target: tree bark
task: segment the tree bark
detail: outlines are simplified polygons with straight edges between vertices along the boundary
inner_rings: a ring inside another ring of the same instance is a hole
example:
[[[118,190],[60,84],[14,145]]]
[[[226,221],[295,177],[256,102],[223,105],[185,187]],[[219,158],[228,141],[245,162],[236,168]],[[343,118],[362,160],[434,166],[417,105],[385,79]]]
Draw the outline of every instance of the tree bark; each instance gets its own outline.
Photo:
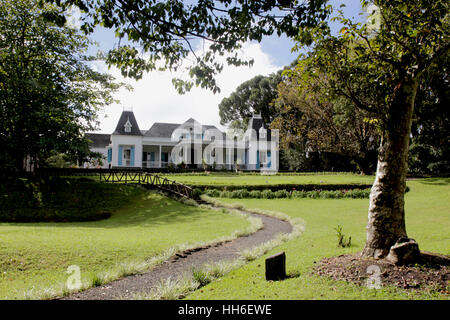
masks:
[[[410,79],[399,83],[395,89],[393,99],[389,105],[388,116],[383,132],[379,151],[376,177],[371,190],[367,229],[367,237],[362,256],[373,257],[377,259],[384,258],[398,239],[407,237],[405,222],[404,199],[406,184],[406,177],[408,166],[408,152],[415,97],[418,85],[418,80]]]

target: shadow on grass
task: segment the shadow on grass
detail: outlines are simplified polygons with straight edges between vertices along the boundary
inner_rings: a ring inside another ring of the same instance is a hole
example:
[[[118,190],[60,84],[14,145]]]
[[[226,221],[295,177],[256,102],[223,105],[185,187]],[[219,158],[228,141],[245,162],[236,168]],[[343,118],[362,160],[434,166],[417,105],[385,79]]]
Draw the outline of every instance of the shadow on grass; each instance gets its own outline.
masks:
[[[434,253],[425,251],[421,251],[421,260],[419,264],[417,265],[421,265],[434,269],[439,269],[443,266],[447,266],[446,267],[450,266],[450,256],[449,256],[442,254]]]
[[[133,201],[128,205],[115,211],[111,210],[111,216],[107,219],[95,221],[77,222],[27,222],[23,223],[7,222],[1,223],[0,225],[7,225],[25,227],[44,227],[53,228],[51,227],[66,228],[80,227],[87,228],[116,228],[140,226],[142,227],[181,223],[187,222],[191,223],[202,218],[202,214],[207,214],[208,210],[193,206],[190,206],[169,198],[156,192],[149,192],[142,197]]]
[[[449,185],[450,183],[450,177],[437,177],[435,178],[428,178],[419,180],[419,181],[421,184],[432,185]]]

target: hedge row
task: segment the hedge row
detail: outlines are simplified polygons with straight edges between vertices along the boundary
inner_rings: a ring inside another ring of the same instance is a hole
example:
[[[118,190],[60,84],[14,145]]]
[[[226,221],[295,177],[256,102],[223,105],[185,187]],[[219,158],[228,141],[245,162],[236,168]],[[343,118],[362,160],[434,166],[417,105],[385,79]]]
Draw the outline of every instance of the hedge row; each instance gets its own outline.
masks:
[[[261,185],[203,185],[189,184],[192,188],[196,188],[201,190],[205,192],[207,190],[232,191],[239,190],[258,191],[265,191],[269,186],[271,191],[279,191],[284,190],[289,192],[296,191],[312,191],[325,190],[330,191],[343,190],[370,189],[372,185],[362,184],[272,184],[268,186],[267,184]]]
[[[247,198],[269,199],[284,198],[311,198],[318,199],[316,198],[328,199],[351,198],[358,199],[369,198],[370,192],[370,187],[365,189],[353,189],[349,190],[345,189],[341,190],[327,190],[299,191],[295,190],[293,191],[281,190],[273,191],[268,189],[264,190],[254,190],[250,191],[246,189],[242,189],[230,191],[222,191],[215,189],[208,189],[202,192],[211,197],[234,198],[242,199]]]
[[[130,197],[142,192],[138,189],[119,184],[115,185],[111,184],[101,183],[85,178],[73,179],[52,177],[47,179],[14,179],[2,180],[0,187],[0,222],[8,222],[75,221],[90,221],[103,219],[109,217],[113,211],[129,202]]]

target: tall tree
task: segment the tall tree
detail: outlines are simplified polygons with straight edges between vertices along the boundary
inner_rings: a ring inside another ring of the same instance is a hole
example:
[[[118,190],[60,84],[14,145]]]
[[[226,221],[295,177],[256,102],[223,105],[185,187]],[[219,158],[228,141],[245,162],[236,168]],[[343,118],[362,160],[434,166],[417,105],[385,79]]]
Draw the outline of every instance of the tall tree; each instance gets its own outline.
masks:
[[[259,75],[239,85],[235,91],[228,97],[223,99],[219,105],[219,111],[220,121],[222,125],[233,123],[233,128],[246,129],[248,122],[254,113],[261,115],[265,123],[271,123],[275,114],[275,110],[272,105],[272,101],[277,97],[277,86],[282,80],[281,69],[279,72],[266,76]]]
[[[0,3],[0,142],[2,149],[0,160],[0,167],[10,167],[23,171],[23,162],[26,157],[42,161],[53,151],[62,152],[74,157],[88,153],[87,142],[84,137],[84,131],[95,129],[97,109],[113,102],[112,93],[121,86],[113,82],[112,76],[96,72],[91,68],[89,58],[85,54],[90,41],[77,30],[64,26],[58,27],[45,18],[54,15],[59,9],[50,5],[40,8],[34,0],[5,0]]]
[[[87,32],[93,32],[97,24],[113,30],[118,38],[123,40],[107,54],[107,63],[117,66],[125,76],[140,78],[144,72],[154,70],[169,70],[174,71],[186,67],[190,79],[173,79],[174,86],[182,93],[189,89],[194,85],[210,89],[216,92],[220,90],[214,76],[222,70],[224,63],[215,57],[227,53],[231,55],[225,59],[228,65],[252,64],[252,59],[245,59],[239,52],[245,41],[260,41],[265,36],[274,34],[295,37],[298,33],[299,26],[315,25],[319,20],[324,20],[330,8],[325,6],[326,0],[296,1],[271,0],[267,1],[247,0],[195,0],[189,1],[173,0],[169,1],[147,0],[107,0],[91,1],[69,0],[44,0],[58,3],[64,9],[72,5],[78,6],[83,11],[81,28]],[[193,62],[186,66],[186,58]],[[60,14],[59,18],[65,19]]]
[[[293,144],[305,152],[330,152],[340,154],[348,157],[355,162],[361,171],[366,174],[372,173],[375,169],[374,162],[379,142],[379,136],[374,125],[369,119],[368,113],[355,107],[349,100],[344,97],[335,95],[328,88],[326,75],[322,73],[310,63],[309,58],[298,61],[298,65],[286,74],[293,73],[278,85],[278,97],[275,101],[274,106],[277,116],[273,122],[271,127],[280,130],[280,138],[285,149],[291,148]]]
[[[372,4],[375,11],[367,24],[354,23],[341,15],[337,18],[344,26],[338,36],[332,35],[326,28],[316,29],[315,64],[324,74],[331,75],[329,84],[336,94],[342,95],[352,101],[356,107],[371,113],[378,122],[381,135],[376,178],[372,188],[370,199],[366,243],[363,252],[364,256],[379,258],[387,256],[393,246],[407,239],[405,219],[404,198],[408,165],[408,152],[414,106],[417,91],[423,75],[444,55],[448,53],[450,47],[449,36],[449,1],[414,0],[402,1],[375,0],[362,2],[365,8]],[[411,244],[410,248],[417,251],[417,247]],[[412,253],[405,250],[405,256]],[[305,34],[311,34],[310,28]]]

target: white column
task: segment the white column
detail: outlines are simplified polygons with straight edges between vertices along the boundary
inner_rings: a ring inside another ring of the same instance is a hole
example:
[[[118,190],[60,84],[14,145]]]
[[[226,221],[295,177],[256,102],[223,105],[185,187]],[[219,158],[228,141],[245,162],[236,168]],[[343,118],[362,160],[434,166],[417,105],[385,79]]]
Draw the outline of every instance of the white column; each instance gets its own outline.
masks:
[[[163,167],[162,166],[162,162],[161,158],[162,152],[162,147],[163,146],[159,145],[159,168]]]

